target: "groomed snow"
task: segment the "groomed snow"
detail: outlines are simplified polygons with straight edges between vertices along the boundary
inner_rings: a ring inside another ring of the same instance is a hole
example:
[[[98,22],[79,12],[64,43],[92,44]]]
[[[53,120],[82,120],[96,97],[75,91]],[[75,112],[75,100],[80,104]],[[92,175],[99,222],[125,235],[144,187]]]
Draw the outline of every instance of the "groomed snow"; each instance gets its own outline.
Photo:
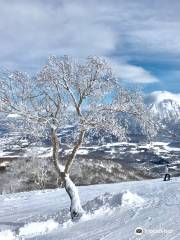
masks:
[[[137,239],[152,240],[180,240],[180,192],[178,191],[180,183],[180,178],[174,178],[168,182],[161,181],[163,179],[141,181],[125,182],[117,184],[110,184],[79,187],[79,190],[83,206],[86,213],[79,221],[74,223],[70,220],[69,211],[69,199],[64,189],[60,189],[43,191],[38,191],[0,196],[1,207],[0,210],[0,240],[23,240],[21,239],[42,240],[133,240]],[[135,229],[140,226],[144,232],[142,236],[136,236]]]

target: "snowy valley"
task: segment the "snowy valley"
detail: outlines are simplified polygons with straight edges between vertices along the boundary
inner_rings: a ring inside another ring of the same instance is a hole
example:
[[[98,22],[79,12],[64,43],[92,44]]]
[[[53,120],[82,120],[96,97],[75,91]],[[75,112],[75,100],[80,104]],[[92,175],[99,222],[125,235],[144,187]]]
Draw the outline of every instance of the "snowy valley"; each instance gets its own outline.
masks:
[[[146,102],[151,108],[163,127],[163,131],[159,132],[157,136],[149,143],[144,139],[142,135],[134,132],[129,135],[130,142],[119,142],[113,139],[106,139],[100,144],[96,141],[84,144],[77,152],[77,158],[73,165],[72,177],[77,185],[88,185],[102,183],[109,183],[132,180],[139,180],[153,178],[162,177],[164,173],[164,166],[169,163],[172,176],[180,176],[180,141],[179,124],[180,120],[179,115],[179,102],[172,94],[165,92],[156,92],[151,94],[146,98]],[[5,127],[5,122],[1,121],[0,136],[1,145],[0,146],[0,192],[15,192],[38,189],[51,188],[55,188],[58,186],[57,181],[57,176],[53,168],[51,159],[52,153],[51,143],[47,140],[43,142],[31,142],[26,138],[22,138],[21,133],[17,131],[10,131]],[[60,147],[59,154],[65,160],[72,150],[68,144],[62,142]],[[72,126],[68,126],[61,130],[58,134],[59,139],[63,140],[67,135],[72,136],[74,130]],[[172,107],[168,106],[172,103]],[[176,136],[173,135],[175,132]]]

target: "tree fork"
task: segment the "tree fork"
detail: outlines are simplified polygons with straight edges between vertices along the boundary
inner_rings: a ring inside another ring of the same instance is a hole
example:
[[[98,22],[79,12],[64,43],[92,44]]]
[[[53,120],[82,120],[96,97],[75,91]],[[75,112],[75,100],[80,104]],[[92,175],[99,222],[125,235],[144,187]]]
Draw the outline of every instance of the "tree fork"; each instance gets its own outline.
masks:
[[[71,154],[70,155],[66,164],[64,172],[65,174],[69,174],[70,169],[75,158],[78,150],[80,147],[83,141],[85,133],[85,130],[81,130],[79,136],[79,138],[74,147]]]

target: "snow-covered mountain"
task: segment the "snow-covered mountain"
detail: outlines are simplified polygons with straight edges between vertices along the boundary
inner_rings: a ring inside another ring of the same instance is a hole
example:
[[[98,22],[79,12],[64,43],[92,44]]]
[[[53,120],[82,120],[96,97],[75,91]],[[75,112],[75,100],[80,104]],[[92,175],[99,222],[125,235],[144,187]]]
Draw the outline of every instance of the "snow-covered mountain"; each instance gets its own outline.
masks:
[[[180,94],[175,94],[165,91],[155,91],[148,95],[145,100],[147,104],[151,107],[152,110],[158,118],[158,119],[163,120],[165,120],[169,122],[171,121],[175,122],[180,121]]]

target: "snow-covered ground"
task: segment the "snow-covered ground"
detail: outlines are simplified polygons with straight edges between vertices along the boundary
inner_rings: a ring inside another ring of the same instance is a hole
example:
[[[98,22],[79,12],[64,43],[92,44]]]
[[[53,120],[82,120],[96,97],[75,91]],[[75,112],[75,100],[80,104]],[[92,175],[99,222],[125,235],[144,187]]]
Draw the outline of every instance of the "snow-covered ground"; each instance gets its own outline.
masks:
[[[116,142],[114,143],[109,143],[102,145],[83,146],[78,150],[77,154],[80,155],[84,155],[84,156],[100,152],[106,154],[110,155],[110,159],[116,157],[120,154],[130,153],[133,154],[141,153],[147,151],[151,151],[151,152],[164,158],[171,158],[172,154],[180,155],[180,147],[175,147],[169,146],[169,142],[155,142],[144,144],[133,143],[125,142]],[[52,157],[52,149],[51,147],[35,145],[29,147],[25,140],[21,140],[19,146],[14,138],[1,138],[0,140],[1,144],[0,149],[0,158],[4,157],[5,158],[13,158],[28,157],[32,155],[32,153],[42,158],[45,157]],[[63,150],[63,148],[59,150],[65,155],[71,153],[72,149],[70,148]]]
[[[174,178],[168,182],[163,182],[162,179],[140,181],[136,182],[126,182],[117,184],[95,185],[93,186],[79,187],[79,190],[83,206],[87,213],[77,222],[72,223],[70,219],[68,208],[69,208],[69,200],[67,195],[63,189],[29,192],[25,193],[9,194],[0,196],[1,207],[0,210],[0,240],[22,240],[20,239],[43,240],[131,240],[135,239],[158,240],[180,240],[180,192],[178,191],[180,183],[180,178]],[[143,232],[142,236],[135,233],[136,228],[141,228]]]

